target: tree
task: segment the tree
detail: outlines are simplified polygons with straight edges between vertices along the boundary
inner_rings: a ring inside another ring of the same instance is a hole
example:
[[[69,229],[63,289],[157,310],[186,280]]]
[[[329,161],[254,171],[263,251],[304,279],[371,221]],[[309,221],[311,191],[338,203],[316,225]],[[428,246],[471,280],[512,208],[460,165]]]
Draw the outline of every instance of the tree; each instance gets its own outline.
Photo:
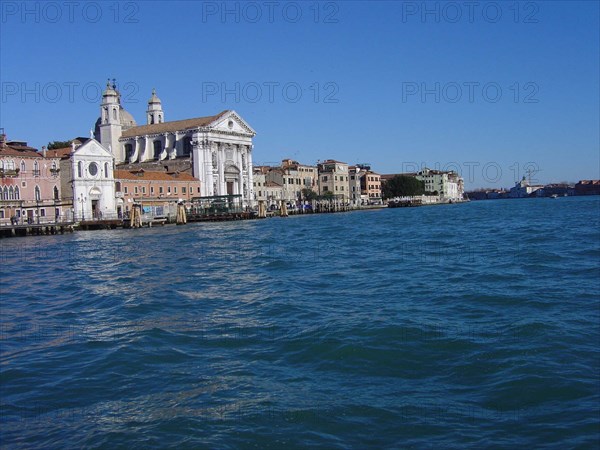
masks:
[[[71,141],[54,141],[48,143],[47,148],[49,150],[64,148],[72,146],[71,145]]]
[[[382,187],[383,193],[383,197],[386,198],[421,195],[425,193],[425,183],[422,181],[410,176],[402,175],[396,175],[385,183]]]
[[[321,197],[324,200],[331,200],[334,198],[334,194],[333,191],[328,191],[330,190],[326,191],[325,191]]]
[[[312,201],[317,199],[318,195],[316,192],[309,188],[303,188],[301,192],[303,200]]]

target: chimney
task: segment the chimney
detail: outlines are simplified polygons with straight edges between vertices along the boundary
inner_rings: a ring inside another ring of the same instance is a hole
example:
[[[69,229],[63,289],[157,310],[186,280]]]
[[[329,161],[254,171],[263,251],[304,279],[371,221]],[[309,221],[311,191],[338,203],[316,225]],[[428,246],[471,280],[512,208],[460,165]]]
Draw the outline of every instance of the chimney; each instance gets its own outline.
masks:
[[[2,129],[2,131],[0,133],[0,148],[4,148],[6,145],[6,136],[4,133],[4,129]]]
[[[47,150],[46,146],[42,146],[42,153],[44,158],[46,158],[47,154]]]

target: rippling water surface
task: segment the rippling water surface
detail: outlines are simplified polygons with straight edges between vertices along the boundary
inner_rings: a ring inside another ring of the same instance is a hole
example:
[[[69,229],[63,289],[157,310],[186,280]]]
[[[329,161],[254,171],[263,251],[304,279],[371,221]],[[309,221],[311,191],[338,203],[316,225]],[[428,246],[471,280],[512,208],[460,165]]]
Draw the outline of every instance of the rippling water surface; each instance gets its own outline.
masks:
[[[7,448],[101,447],[106,448],[291,448],[295,447],[360,448],[538,447],[542,446],[594,448],[600,444],[600,315],[600,197],[473,202],[469,204],[359,212],[135,230],[80,232],[71,235],[6,239],[0,242],[0,445]]]

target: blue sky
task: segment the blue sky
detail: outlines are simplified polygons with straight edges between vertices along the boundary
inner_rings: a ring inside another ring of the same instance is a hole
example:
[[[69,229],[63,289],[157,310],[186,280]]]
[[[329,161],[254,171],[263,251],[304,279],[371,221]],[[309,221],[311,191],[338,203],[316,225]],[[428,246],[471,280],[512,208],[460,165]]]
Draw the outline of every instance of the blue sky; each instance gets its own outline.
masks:
[[[167,121],[209,115],[234,108],[256,131],[254,163],[275,163],[287,156],[312,165],[319,159],[333,158],[351,163],[368,162],[379,173],[396,173],[422,166],[459,169],[468,187],[509,187],[530,168],[533,180],[545,183],[600,178],[599,2],[277,2],[20,2],[3,1],[0,32],[0,124],[10,139],[25,140],[39,149],[50,141],[88,135],[99,114],[99,90],[109,77],[116,78],[123,95],[124,107],[143,124],[147,101],[154,86],[163,103]]]

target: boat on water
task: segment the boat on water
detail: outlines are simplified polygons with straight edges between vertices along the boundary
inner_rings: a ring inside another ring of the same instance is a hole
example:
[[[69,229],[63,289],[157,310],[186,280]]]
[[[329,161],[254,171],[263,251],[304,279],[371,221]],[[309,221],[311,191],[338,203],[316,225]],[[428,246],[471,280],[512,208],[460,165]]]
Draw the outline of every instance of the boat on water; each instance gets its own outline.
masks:
[[[558,194],[553,194],[549,197],[553,199],[554,199],[558,198]]]

